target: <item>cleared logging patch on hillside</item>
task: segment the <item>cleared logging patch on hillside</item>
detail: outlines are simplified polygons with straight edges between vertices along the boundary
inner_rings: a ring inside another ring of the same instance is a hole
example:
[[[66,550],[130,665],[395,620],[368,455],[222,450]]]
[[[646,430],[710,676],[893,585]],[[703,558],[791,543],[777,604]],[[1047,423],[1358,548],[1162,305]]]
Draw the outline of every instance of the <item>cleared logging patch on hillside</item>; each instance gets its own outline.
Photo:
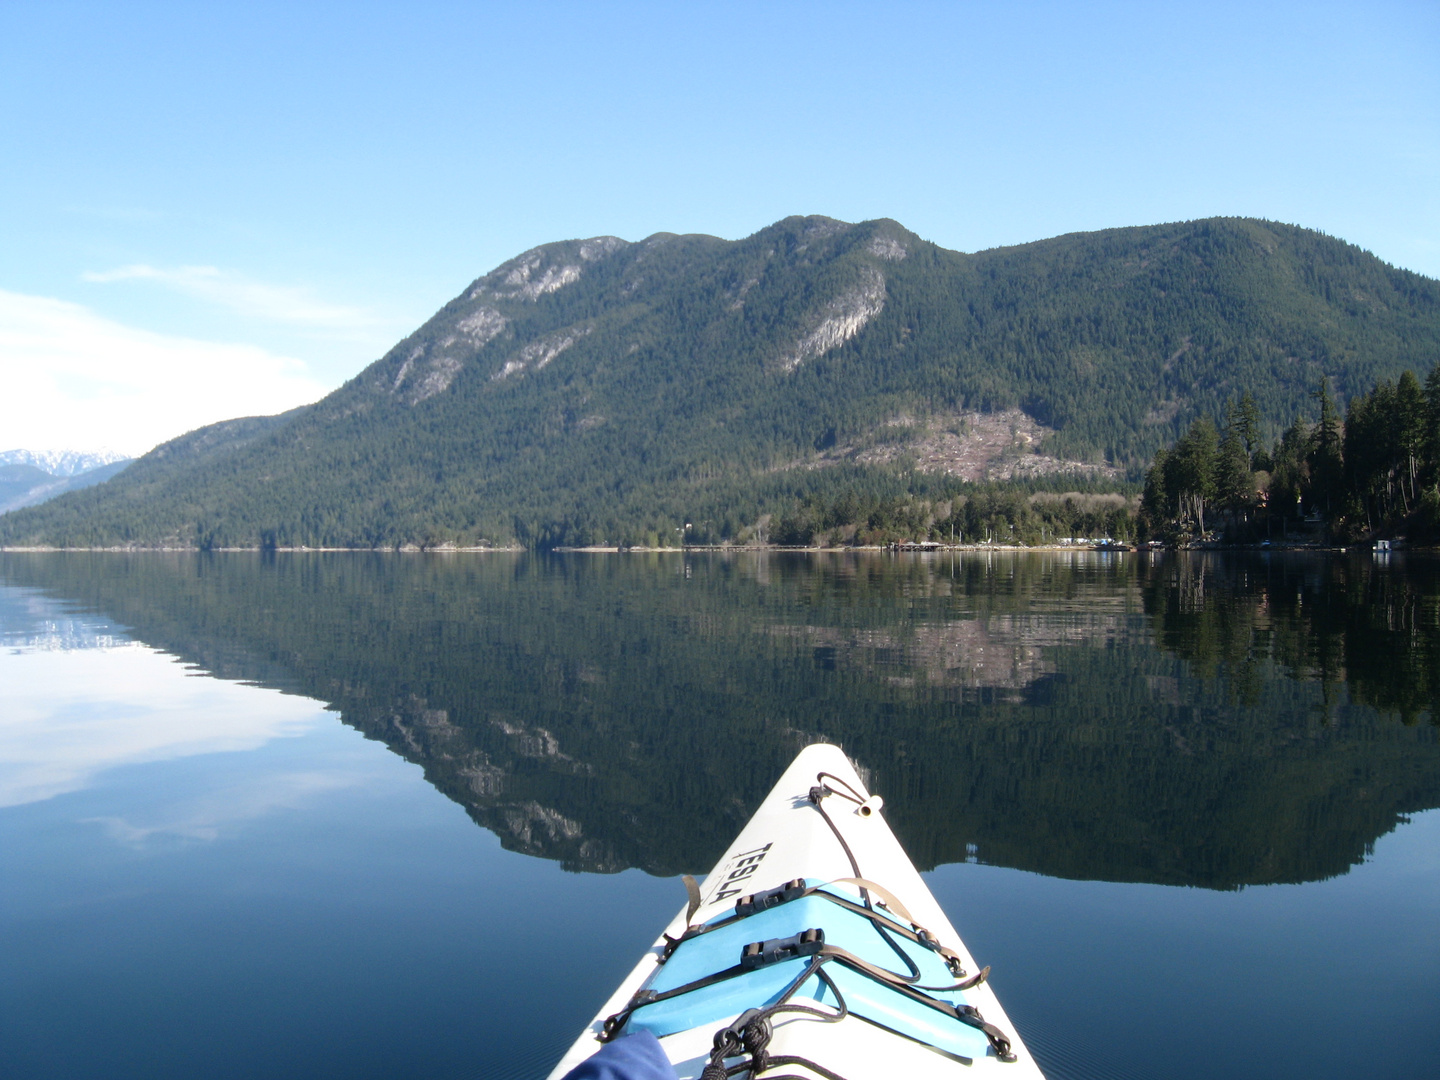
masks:
[[[822,467],[845,462],[862,465],[888,465],[909,457],[918,471],[945,475],[969,482],[999,481],[1066,474],[1111,478],[1119,477],[1120,471],[1107,465],[1058,458],[1041,452],[1047,437],[1054,433],[1018,408],[989,413],[975,412],[950,413],[919,420],[905,415],[894,419],[867,439],[825,452],[813,464]]]

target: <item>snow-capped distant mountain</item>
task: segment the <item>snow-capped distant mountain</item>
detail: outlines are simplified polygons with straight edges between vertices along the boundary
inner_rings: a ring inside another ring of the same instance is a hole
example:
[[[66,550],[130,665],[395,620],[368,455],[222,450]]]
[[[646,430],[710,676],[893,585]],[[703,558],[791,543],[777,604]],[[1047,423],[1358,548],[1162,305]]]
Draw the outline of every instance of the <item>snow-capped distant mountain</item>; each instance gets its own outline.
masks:
[[[70,477],[103,466],[128,460],[128,455],[106,450],[87,452],[68,450],[55,450],[33,451],[22,448],[0,452],[0,465],[29,465],[56,477]]]
[[[0,462],[0,514],[45,502],[67,492],[103,483],[126,468],[130,459],[122,458],[113,462],[70,475],[53,475],[39,466],[23,462],[8,463]]]

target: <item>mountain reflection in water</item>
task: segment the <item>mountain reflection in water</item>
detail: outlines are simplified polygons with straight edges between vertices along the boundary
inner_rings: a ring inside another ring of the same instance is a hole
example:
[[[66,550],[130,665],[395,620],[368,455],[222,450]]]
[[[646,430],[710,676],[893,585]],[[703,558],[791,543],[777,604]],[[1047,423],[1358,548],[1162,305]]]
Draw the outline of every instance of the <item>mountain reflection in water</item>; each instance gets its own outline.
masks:
[[[0,579],[128,626],[134,638],[214,673],[327,701],[352,726],[424,768],[428,780],[510,848],[590,871],[702,872],[714,861],[800,745],[822,739],[841,743],[887,797],[890,822],[921,867],[970,859],[1063,877],[1234,888],[1253,884],[1315,880],[1345,872],[1407,813],[1440,805],[1440,744],[1432,706],[1440,680],[1440,575],[1434,562],[1301,556],[1203,557],[1062,553],[926,556],[765,554],[628,556],[14,553],[0,556]]]

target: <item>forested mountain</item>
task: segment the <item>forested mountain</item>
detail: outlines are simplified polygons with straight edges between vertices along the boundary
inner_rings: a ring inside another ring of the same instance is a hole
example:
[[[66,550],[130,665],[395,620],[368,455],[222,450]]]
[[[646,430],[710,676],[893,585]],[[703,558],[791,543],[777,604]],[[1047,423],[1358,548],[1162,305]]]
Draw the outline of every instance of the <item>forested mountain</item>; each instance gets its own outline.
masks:
[[[815,217],[787,219],[741,241],[659,234],[636,244],[609,237],[536,247],[481,278],[380,360],[317,404],[280,418],[199,432],[157,449],[106,486],[0,518],[0,544],[253,546],[520,543],[531,545],[708,540],[764,535],[768,515],[807,517],[801,539],[823,525],[842,538],[888,527],[925,530],[963,505],[972,480],[1081,489],[1139,474],[1152,452],[1244,390],[1254,398],[1262,424],[1287,424],[1326,376],[1341,400],[1440,356],[1440,283],[1390,267],[1357,248],[1309,230],[1246,219],[1222,219],[1079,234],[969,255],[938,248],[887,219],[853,225]]]

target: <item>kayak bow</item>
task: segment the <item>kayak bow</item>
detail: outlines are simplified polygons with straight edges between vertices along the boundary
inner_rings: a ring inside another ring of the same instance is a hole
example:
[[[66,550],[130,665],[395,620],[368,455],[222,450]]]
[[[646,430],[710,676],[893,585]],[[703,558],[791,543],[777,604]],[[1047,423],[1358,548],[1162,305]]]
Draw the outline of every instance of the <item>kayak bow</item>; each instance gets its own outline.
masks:
[[[786,1076],[835,1080],[993,1076],[1007,1080],[1044,1080],[988,984],[988,968],[979,969],[879,812],[882,800],[869,794],[854,767],[838,747],[818,744],[802,750],[702,885],[686,878],[689,900],[549,1076],[558,1080],[608,1042],[641,1032],[655,1037],[681,1080]]]

